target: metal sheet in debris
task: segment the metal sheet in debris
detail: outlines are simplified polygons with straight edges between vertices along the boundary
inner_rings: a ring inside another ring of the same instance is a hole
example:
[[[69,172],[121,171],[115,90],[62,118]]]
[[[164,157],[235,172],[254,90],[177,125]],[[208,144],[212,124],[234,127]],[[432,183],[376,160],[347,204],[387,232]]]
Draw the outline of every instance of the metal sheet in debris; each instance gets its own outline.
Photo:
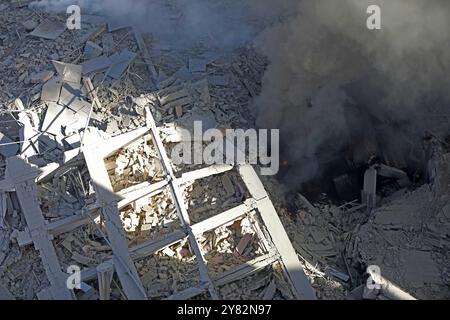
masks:
[[[57,102],[59,99],[62,85],[62,81],[61,77],[54,77],[51,79],[43,85],[42,90],[41,96],[41,100],[45,102]]]
[[[106,69],[112,65],[112,62],[110,58],[105,55],[101,56],[87,61],[82,64],[83,70],[83,75],[88,74],[94,72],[102,71],[102,70]]]
[[[54,40],[60,36],[65,30],[66,26],[61,23],[52,21],[44,21],[29,34],[29,35],[46,39],[53,40]]]
[[[81,84],[69,83],[64,83],[62,86],[59,102],[59,104],[63,105],[64,106],[69,106],[77,100],[82,100],[81,88]]]
[[[134,59],[136,56],[136,54],[127,50],[123,51],[123,52],[110,56],[111,61],[112,59],[113,64],[109,70],[108,69],[107,75],[115,79],[120,79],[120,78],[129,65]]]
[[[52,60],[52,62],[59,75],[61,75],[63,79],[63,81],[76,83],[80,83],[81,82],[82,72],[82,66],[80,65],[71,64],[58,61]]]
[[[114,50],[115,46],[115,44],[113,36],[111,33],[104,33],[102,36],[102,43],[103,51],[109,53],[110,53]]]

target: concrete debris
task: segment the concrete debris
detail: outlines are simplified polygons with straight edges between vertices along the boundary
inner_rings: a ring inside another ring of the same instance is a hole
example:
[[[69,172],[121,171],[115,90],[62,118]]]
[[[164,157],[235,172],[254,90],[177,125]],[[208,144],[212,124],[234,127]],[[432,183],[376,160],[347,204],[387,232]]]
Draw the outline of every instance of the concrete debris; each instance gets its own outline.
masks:
[[[42,101],[47,102],[58,102],[62,86],[62,78],[60,77],[54,77],[47,81],[42,88],[41,99]]]
[[[82,66],[78,65],[65,63],[57,61],[52,61],[53,64],[58,74],[61,78],[63,82],[69,82],[73,83],[78,84],[81,82],[82,69]]]
[[[285,192],[274,177],[259,177],[252,166],[177,164],[168,156],[178,142],[192,142],[192,136],[183,136],[184,128],[193,133],[195,121],[201,121],[203,129],[256,128],[251,98],[260,95],[263,75],[270,61],[249,47],[217,52],[215,47],[193,45],[189,48],[165,47],[165,42],[126,24],[111,23],[101,16],[84,15],[82,31],[64,32],[66,15],[53,13],[43,16],[27,8],[28,0],[0,4],[0,21],[5,21],[0,37],[0,124],[0,299],[91,299],[112,300],[135,299],[237,299],[247,300],[332,299],[407,299],[448,298],[450,233],[450,156],[444,143],[426,158],[426,185],[406,168],[387,161],[368,159],[353,172],[338,172],[329,178],[334,194]],[[365,287],[368,266],[380,267],[383,279],[380,291],[368,291]],[[68,290],[65,269],[72,264],[81,267],[82,290]],[[31,31],[25,38],[20,35],[25,31]]]
[[[120,79],[120,78],[125,71],[136,56],[136,54],[127,50],[125,50],[124,52],[112,54],[109,58],[111,60],[111,64],[112,64],[110,68],[107,72],[106,74],[112,78],[116,79]]]
[[[31,36],[38,37],[46,39],[53,40],[57,39],[65,30],[66,28],[64,24],[58,22],[52,21],[44,21],[35,28],[29,35]]]

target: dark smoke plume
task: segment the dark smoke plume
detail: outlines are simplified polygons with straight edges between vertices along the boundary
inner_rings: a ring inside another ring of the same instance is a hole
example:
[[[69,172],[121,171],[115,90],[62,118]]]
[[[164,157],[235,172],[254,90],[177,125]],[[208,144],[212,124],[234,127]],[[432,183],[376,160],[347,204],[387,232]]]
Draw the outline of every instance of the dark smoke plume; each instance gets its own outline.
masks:
[[[427,130],[437,135],[448,133],[450,73],[450,2],[445,0],[304,0],[298,6],[299,14],[288,21],[266,30],[257,38],[256,47],[270,58],[271,63],[264,77],[262,94],[255,100],[255,106],[258,110],[258,123],[261,127],[280,128],[283,141],[285,157],[289,160],[293,174],[289,174],[293,182],[303,182],[318,176],[324,163],[344,157],[343,150],[355,161],[365,161],[368,154],[374,153],[401,167],[417,165],[421,154],[421,138]],[[373,31],[366,28],[367,8],[373,4],[380,5],[382,29]]]

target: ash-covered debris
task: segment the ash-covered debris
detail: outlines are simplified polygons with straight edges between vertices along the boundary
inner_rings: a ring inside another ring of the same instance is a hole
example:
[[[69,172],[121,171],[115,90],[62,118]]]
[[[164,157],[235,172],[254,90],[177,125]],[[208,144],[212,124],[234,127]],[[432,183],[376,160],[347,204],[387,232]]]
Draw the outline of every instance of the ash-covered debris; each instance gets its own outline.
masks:
[[[400,169],[388,171],[386,165],[377,165],[369,167],[368,171],[376,169],[376,176],[381,177],[388,172],[394,172],[399,175],[392,175],[389,183],[379,179],[373,190],[373,196],[376,200],[371,208],[363,202],[365,190],[361,190],[361,201],[357,199],[337,205],[324,193],[312,203],[299,193],[289,202],[277,202],[276,206],[295,248],[305,262],[305,268],[320,299],[448,299],[450,293],[448,289],[448,248],[450,244],[449,203],[448,177],[449,171],[448,143],[434,139],[430,142],[433,150],[427,164],[430,183],[398,183],[398,178],[406,178]],[[367,288],[368,268],[375,266],[379,269],[383,284],[379,290],[371,290]],[[277,194],[282,186],[277,185],[268,189],[277,192],[271,197],[280,201],[283,197]]]
[[[160,146],[170,152],[178,128],[192,129],[194,121],[201,120],[206,128],[250,128],[256,126],[252,99],[261,95],[262,82],[269,60],[248,46],[225,50],[203,43],[170,47],[165,40],[127,25],[115,25],[96,15],[85,16],[81,31],[64,29],[66,15],[36,11],[27,7],[28,1],[3,2],[0,7],[0,61],[0,299],[48,299],[61,297],[76,299],[207,299],[212,298],[253,300],[312,298],[327,299],[349,299],[448,298],[449,232],[448,145],[432,137],[424,142],[424,154],[409,154],[416,160],[417,172],[405,172],[387,158],[374,159],[370,145],[356,146],[352,160],[359,166],[352,172],[336,172],[331,179],[341,201],[319,189],[311,202],[303,195],[287,190],[272,177],[261,177],[277,212],[251,169],[222,166],[179,165],[162,156]],[[367,289],[367,267],[378,266],[383,279],[391,284],[374,291]],[[72,266],[81,268],[82,288],[66,291],[65,280]],[[306,277],[293,278],[283,265],[287,261],[306,271]],[[23,169],[23,175],[10,176],[11,164]],[[156,133],[151,130],[149,113],[155,121]]]
[[[171,191],[174,177],[170,178],[152,132],[145,131],[150,111],[161,128],[161,136],[169,151],[171,147],[168,137],[175,127],[191,128],[194,120],[202,120],[212,128],[250,128],[254,123],[249,100],[260,92],[262,76],[268,61],[249,48],[222,51],[204,46],[169,48],[151,36],[131,27],[114,27],[100,16],[87,16],[80,31],[65,29],[65,15],[28,9],[27,3],[16,4],[2,3],[0,14],[2,18],[0,56],[1,145],[0,226],[0,297],[15,299],[127,299],[131,298],[172,299],[206,298],[211,294],[224,299],[293,299],[296,295],[280,263],[281,255],[273,244],[264,220],[238,172],[225,166],[203,171],[187,166],[174,165],[182,197]],[[72,291],[64,286],[72,266],[81,268],[82,287]],[[31,172],[20,179],[8,173],[12,163]],[[102,154],[98,163],[83,155],[85,151]],[[129,273],[118,268],[111,274],[111,264],[126,263]],[[187,219],[196,234],[185,234]],[[188,216],[184,216],[180,206],[187,208]],[[22,191],[29,189],[28,200]],[[120,220],[111,218],[118,213]]]

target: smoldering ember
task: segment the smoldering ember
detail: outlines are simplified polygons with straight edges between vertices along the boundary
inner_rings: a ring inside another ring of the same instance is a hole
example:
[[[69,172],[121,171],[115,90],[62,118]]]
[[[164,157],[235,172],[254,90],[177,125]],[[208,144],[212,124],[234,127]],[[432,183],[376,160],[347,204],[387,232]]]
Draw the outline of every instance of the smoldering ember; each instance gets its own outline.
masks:
[[[247,0],[133,0],[129,1],[109,0],[0,0],[0,299],[35,300],[401,300],[450,299],[450,126],[448,109],[450,80],[450,2],[438,0],[313,0]],[[256,161],[215,161],[230,151],[260,159]],[[212,309],[196,309],[187,302],[183,311],[212,315]],[[80,29],[66,9],[80,7]],[[196,161],[179,161],[186,155],[204,155]],[[226,138],[226,132],[241,134],[239,142]],[[209,145],[215,136],[225,147]],[[199,134],[195,134],[196,122],[203,126]]]

